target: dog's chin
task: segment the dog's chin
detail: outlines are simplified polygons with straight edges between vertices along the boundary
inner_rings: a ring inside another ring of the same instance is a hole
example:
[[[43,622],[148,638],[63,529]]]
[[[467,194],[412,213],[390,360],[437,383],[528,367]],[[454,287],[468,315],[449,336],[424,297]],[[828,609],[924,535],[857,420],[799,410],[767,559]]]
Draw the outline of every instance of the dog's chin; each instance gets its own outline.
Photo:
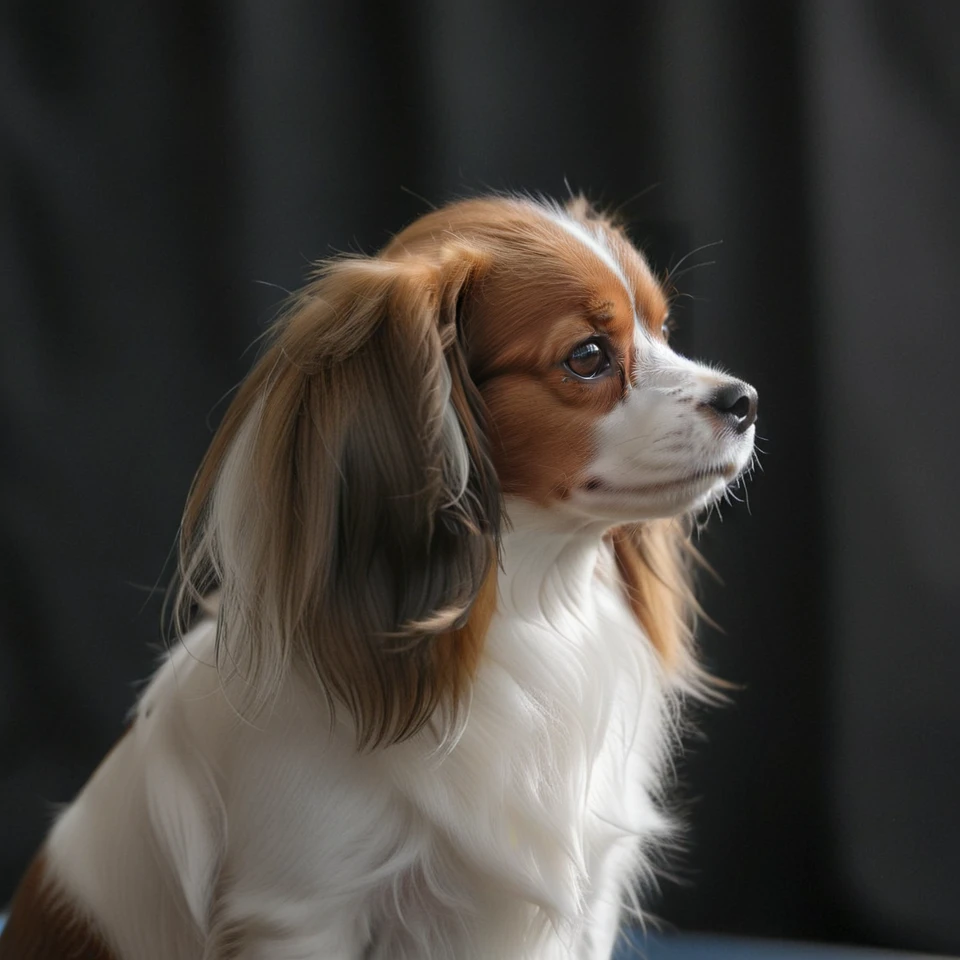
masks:
[[[658,479],[654,482],[633,482],[615,481],[599,477],[590,477],[573,491],[568,502],[579,514],[620,523],[639,522],[685,515],[703,510],[722,497],[729,485],[742,473],[736,465],[730,464],[715,468],[703,469],[673,478]]]

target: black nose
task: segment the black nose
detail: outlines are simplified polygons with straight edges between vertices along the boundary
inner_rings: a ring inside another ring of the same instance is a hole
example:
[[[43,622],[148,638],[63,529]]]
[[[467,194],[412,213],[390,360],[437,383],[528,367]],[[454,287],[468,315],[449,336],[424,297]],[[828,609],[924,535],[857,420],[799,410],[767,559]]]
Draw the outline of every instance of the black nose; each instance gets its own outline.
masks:
[[[733,381],[718,389],[708,403],[710,407],[734,428],[737,433],[743,433],[757,420],[758,398],[756,390],[748,384],[738,381]]]

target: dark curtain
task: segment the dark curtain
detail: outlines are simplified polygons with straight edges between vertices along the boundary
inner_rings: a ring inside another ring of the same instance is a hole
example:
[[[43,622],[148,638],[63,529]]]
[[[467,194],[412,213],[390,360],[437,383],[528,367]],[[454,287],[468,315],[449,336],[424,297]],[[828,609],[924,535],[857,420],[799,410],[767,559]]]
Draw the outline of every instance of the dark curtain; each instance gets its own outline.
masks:
[[[701,712],[674,790],[689,826],[685,853],[674,857],[653,912],[680,928],[853,940],[960,952],[960,592],[957,425],[960,3],[815,0],[801,4],[699,0],[538,4],[511,0],[140,2],[22,0],[3,4],[0,23],[0,903],[9,892],[59,802],[68,801],[114,739],[160,648],[159,612],[182,500],[229,391],[252,362],[252,343],[313,260],[338,250],[372,250],[431,203],[489,188],[566,193],[566,183],[626,212],[635,237],[664,268],[694,250],[678,311],[683,347],[740,373],[759,387],[765,471],[700,544],[725,583],[704,582],[706,607],[725,632],[702,629],[703,652],[712,670],[739,685],[728,708]]]

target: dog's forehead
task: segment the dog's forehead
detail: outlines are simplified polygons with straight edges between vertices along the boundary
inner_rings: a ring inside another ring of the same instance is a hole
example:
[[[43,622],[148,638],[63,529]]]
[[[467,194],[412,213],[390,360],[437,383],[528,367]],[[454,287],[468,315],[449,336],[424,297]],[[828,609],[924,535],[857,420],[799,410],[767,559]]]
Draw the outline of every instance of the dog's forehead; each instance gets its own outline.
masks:
[[[588,255],[596,259],[619,283],[630,304],[633,317],[650,331],[659,332],[668,312],[668,301],[644,256],[633,246],[622,232],[603,220],[579,216],[568,210],[555,210],[549,212],[552,221]]]
[[[385,251],[387,256],[423,255],[434,258],[450,247],[476,247],[487,261],[487,268],[478,273],[479,283],[472,289],[482,299],[492,299],[513,331],[540,327],[571,313],[601,317],[630,338],[643,331],[658,336],[668,311],[668,301],[643,255],[633,246],[621,230],[592,210],[584,199],[564,206],[540,199],[500,197],[461,201],[421,217],[398,235]]]

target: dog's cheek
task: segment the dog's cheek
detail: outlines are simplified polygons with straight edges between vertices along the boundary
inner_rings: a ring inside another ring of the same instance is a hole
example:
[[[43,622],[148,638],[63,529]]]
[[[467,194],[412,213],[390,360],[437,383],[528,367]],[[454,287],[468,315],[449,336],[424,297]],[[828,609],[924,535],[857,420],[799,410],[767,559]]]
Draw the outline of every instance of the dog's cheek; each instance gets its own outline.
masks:
[[[495,466],[505,494],[524,497],[538,503],[567,499],[575,485],[582,481],[598,452],[597,432],[598,418],[597,411],[566,403],[534,378],[519,374],[500,376],[481,391],[490,419],[490,438]]]

